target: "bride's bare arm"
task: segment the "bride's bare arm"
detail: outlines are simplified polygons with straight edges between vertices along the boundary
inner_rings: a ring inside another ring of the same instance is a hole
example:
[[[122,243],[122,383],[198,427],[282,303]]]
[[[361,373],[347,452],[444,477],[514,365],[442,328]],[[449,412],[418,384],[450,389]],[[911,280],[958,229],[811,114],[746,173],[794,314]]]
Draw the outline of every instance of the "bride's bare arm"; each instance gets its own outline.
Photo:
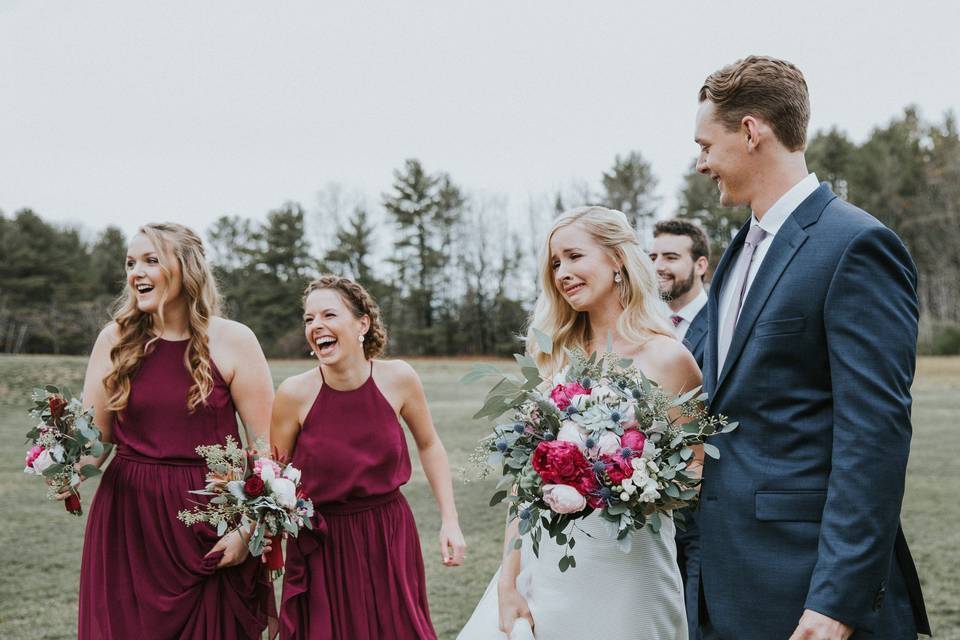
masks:
[[[519,618],[526,618],[533,628],[533,619],[525,599],[519,592],[516,586],[516,580],[521,568],[520,551],[513,546],[519,535],[519,519],[508,520],[505,530],[503,556],[498,586],[499,622],[501,631],[508,634],[512,631],[515,621]]]

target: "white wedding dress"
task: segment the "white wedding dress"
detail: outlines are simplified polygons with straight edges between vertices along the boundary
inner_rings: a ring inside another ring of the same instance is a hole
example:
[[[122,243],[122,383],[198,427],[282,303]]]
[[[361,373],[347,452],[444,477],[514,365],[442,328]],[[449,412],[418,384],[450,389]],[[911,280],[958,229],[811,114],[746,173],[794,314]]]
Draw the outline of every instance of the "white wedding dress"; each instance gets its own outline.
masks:
[[[517,578],[517,588],[526,599],[534,621],[535,640],[688,640],[682,581],[676,560],[675,527],[672,518],[663,518],[660,532],[655,534],[648,527],[634,534],[631,551],[626,555],[610,537],[603,521],[598,515],[592,514],[577,523],[581,531],[575,531],[576,544],[573,550],[577,565],[562,574],[557,566],[564,550],[544,534],[537,557],[533,553],[530,541],[525,539],[521,551],[521,570]],[[457,640],[509,640],[499,629],[498,589],[499,569]]]
[[[519,592],[526,599],[534,621],[535,640],[689,640],[684,603],[684,591],[677,560],[673,517],[661,517],[662,526],[658,534],[646,527],[634,533],[630,553],[624,553],[610,534],[602,518],[595,513],[575,522],[573,554],[577,565],[561,574],[558,564],[564,550],[544,532],[539,547],[539,556],[534,555],[531,541],[525,537],[521,550],[521,569],[516,581]],[[498,583],[500,573],[498,569],[469,620],[458,636],[458,640],[525,640],[531,636],[515,627],[514,639],[499,630]]]

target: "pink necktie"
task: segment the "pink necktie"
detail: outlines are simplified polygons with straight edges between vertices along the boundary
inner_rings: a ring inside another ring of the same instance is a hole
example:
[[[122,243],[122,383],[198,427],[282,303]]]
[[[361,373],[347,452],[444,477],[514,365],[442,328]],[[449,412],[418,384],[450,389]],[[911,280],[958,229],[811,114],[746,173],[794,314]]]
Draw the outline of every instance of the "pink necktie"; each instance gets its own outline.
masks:
[[[756,248],[767,234],[763,229],[756,224],[752,224],[739,255],[733,274],[737,277],[731,284],[735,287],[733,296],[720,331],[718,342],[718,376],[722,369],[731,344],[734,332],[741,310],[747,287],[748,276]]]

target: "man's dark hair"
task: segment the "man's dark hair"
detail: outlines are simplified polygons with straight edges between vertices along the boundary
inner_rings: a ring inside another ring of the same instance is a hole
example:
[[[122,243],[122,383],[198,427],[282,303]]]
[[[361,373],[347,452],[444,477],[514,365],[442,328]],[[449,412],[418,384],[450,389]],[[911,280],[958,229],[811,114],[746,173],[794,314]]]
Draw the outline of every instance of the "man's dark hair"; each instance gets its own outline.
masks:
[[[676,218],[657,222],[653,232],[654,237],[664,234],[682,236],[686,236],[690,238],[692,242],[691,252],[694,262],[701,257],[705,257],[709,262],[710,256],[710,245],[705,232],[699,225],[692,221],[680,218]]]

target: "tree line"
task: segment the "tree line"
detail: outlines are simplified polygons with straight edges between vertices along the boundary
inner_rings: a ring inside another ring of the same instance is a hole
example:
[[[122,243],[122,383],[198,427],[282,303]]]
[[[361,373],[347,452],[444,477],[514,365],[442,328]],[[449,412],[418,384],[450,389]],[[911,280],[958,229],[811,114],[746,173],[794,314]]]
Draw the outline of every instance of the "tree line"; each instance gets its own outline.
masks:
[[[539,243],[555,214],[572,206],[599,204],[622,210],[645,238],[658,214],[657,179],[639,150],[617,157],[596,183],[582,182],[528,204],[525,216],[508,209],[504,198],[466,192],[447,172],[430,170],[413,158],[394,171],[393,181],[371,207],[362,194],[350,194],[334,184],[321,189],[317,210],[308,212],[300,203],[288,202],[267,213],[263,220],[224,215],[204,231],[228,315],[252,327],[270,356],[302,357],[306,350],[300,322],[300,295],[306,283],[319,273],[332,272],[356,278],[378,299],[390,334],[390,353],[410,355],[508,355],[520,348],[519,338],[536,293]],[[922,313],[921,350],[930,353],[960,353],[960,140],[953,115],[927,123],[912,106],[858,144],[837,128],[816,133],[808,143],[808,165],[840,195],[871,212],[902,237],[917,262]],[[0,352],[86,354],[123,284],[126,239],[118,228],[109,226],[88,239],[83,229],[49,223],[26,208],[8,217],[0,211]],[[713,266],[749,213],[746,209],[720,208],[715,184],[691,165],[683,181],[675,215],[698,220],[711,239]]]

